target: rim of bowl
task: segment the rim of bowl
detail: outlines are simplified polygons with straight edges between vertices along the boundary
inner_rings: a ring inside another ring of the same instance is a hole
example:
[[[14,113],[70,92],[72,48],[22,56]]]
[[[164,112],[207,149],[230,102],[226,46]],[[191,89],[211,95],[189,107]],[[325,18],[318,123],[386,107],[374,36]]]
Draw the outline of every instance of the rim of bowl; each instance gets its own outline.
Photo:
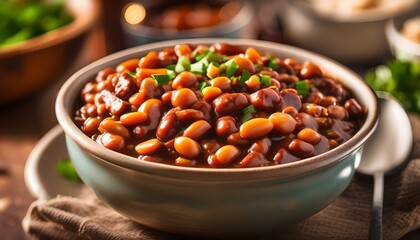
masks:
[[[194,30],[184,30],[173,32],[166,32],[162,29],[139,24],[135,25],[128,24],[123,18],[121,18],[122,26],[130,34],[142,37],[143,36],[162,38],[172,37],[177,35],[181,36],[185,36],[189,38],[205,37],[209,35],[209,33],[218,34],[225,34],[241,28],[245,26],[253,19],[253,11],[251,5],[248,1],[237,1],[241,6],[240,10],[235,16],[228,20],[219,24],[213,26],[193,29]]]
[[[219,181],[236,180],[244,180],[244,173],[247,181],[263,180],[294,176],[325,167],[340,161],[361,147],[362,145],[374,131],[377,125],[378,110],[376,94],[359,75],[344,66],[326,57],[295,47],[282,44],[258,40],[244,39],[210,38],[187,39],[164,41],[134,47],[107,56],[92,63],[78,71],[67,80],[61,88],[57,96],[55,108],[57,119],[67,135],[84,150],[93,155],[99,160],[128,169],[162,176],[186,179]],[[358,100],[364,99],[361,103],[370,109],[364,123],[356,134],[346,142],[325,153],[291,163],[269,166],[250,168],[191,168],[137,160],[137,158],[107,149],[97,143],[82,132],[73,121],[74,104],[83,86],[95,76],[97,72],[106,67],[115,67],[118,63],[131,58],[144,56],[149,51],[154,51],[184,43],[193,44],[205,44],[210,45],[216,42],[222,42],[236,45],[251,46],[266,52],[282,57],[289,57],[296,58],[300,62],[304,60],[313,61],[331,76],[340,79],[347,79],[344,83],[353,93]]]
[[[99,15],[99,5],[97,1],[91,0],[67,0],[65,5],[69,12],[73,15],[74,19],[72,22],[66,25],[38,36],[19,43],[14,44],[10,46],[0,48],[0,58],[8,57],[9,56],[31,52],[64,42],[77,36],[84,32],[93,26]]]
[[[332,22],[347,23],[362,23],[383,21],[393,17],[403,15],[409,12],[415,11],[412,9],[418,8],[419,0],[413,0],[413,3],[407,6],[403,7],[398,11],[388,11],[385,13],[381,13],[381,11],[376,11],[372,13],[368,14],[349,15],[348,17],[341,17],[337,15],[333,14],[324,14],[320,13],[314,8],[309,6],[310,4],[305,1],[301,0],[284,0],[285,3],[300,9],[306,13],[312,16],[321,20]]]
[[[386,35],[389,43],[394,48],[403,50],[408,53],[412,55],[416,55],[419,59],[420,57],[420,43],[417,43],[402,35],[400,31],[403,23],[411,17],[405,17],[400,19],[396,18],[390,19],[386,24],[385,29]]]

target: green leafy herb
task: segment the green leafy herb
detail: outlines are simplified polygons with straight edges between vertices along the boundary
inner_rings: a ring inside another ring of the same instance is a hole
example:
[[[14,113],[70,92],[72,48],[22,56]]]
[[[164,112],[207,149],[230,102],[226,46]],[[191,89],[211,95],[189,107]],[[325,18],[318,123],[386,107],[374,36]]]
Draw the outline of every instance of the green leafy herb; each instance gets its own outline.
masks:
[[[227,67],[226,72],[226,76],[229,77],[233,76],[238,69],[239,69],[239,65],[232,59],[225,63]]]
[[[298,93],[304,96],[307,96],[309,93],[309,88],[308,84],[306,80],[304,80],[296,82],[296,89]]]
[[[73,164],[70,159],[65,158],[61,158],[58,163],[57,168],[59,175],[64,177],[69,180],[76,181],[81,181],[81,180],[76,171]]]
[[[242,112],[243,114],[241,119],[243,123],[251,119],[252,117],[252,113],[255,113],[256,112],[254,107],[252,104],[248,106],[242,110]]]
[[[167,74],[152,74],[151,76],[156,82],[158,86],[161,85],[167,84],[170,80],[170,76]]]
[[[267,75],[262,75],[261,82],[264,86],[268,87],[271,86],[271,77]]]
[[[190,71],[195,74],[203,75],[205,72],[205,64],[202,62],[197,62],[195,63],[190,65]]]
[[[394,59],[385,65],[381,65],[369,71],[365,76],[367,81],[374,90],[381,91],[385,91],[390,93],[398,99],[407,111],[420,113],[420,61],[416,60],[410,61],[406,61]]]

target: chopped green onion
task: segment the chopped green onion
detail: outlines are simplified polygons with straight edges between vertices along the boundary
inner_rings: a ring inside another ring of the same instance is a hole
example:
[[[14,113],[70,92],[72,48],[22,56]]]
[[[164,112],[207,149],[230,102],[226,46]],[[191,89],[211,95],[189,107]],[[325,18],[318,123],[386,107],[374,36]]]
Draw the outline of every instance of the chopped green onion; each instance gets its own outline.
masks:
[[[269,65],[268,65],[271,69],[276,70],[279,68],[279,65],[275,58],[274,58],[269,61]]]
[[[197,62],[195,63],[190,65],[190,71],[195,74],[203,75],[205,72],[205,66],[203,62]]]
[[[230,61],[226,62],[227,69],[226,70],[226,76],[229,77],[233,76],[238,69],[239,69],[239,65],[233,60],[228,60]]]
[[[152,74],[151,76],[156,82],[158,86],[161,85],[163,85],[169,82],[170,80],[170,76],[167,74]]]
[[[178,73],[185,71],[189,71],[191,63],[190,62],[187,57],[183,56],[182,56],[178,58],[178,61],[175,67],[175,72]]]
[[[81,181],[81,180],[75,169],[73,164],[70,159],[64,158],[63,158],[58,161],[57,169],[59,174],[59,175],[64,177],[69,180],[76,181]]]
[[[209,86],[207,82],[201,82],[199,86],[201,92],[204,88],[205,88]]]
[[[170,79],[171,80],[173,80],[176,76],[176,75],[175,71],[167,69],[169,70],[167,72]]]
[[[255,113],[256,112],[254,107],[252,104],[248,106],[242,110],[243,115],[241,119],[243,123],[251,119],[252,117],[252,113]]]
[[[169,70],[175,71],[176,64],[171,64],[173,65],[168,65],[166,68]]]
[[[267,86],[271,86],[271,77],[267,75],[262,75],[261,82],[264,86],[269,87]]]
[[[296,82],[296,89],[298,93],[304,96],[307,96],[309,93],[309,88],[306,80],[304,80]]]
[[[244,69],[240,78],[239,83],[240,84],[242,85],[245,84],[245,83],[251,76],[248,70]]]
[[[195,58],[196,62],[200,61],[201,60],[205,57],[206,57],[208,53],[197,53],[194,58]]]
[[[128,76],[129,75],[134,78],[137,78],[136,73],[132,72],[128,72]]]

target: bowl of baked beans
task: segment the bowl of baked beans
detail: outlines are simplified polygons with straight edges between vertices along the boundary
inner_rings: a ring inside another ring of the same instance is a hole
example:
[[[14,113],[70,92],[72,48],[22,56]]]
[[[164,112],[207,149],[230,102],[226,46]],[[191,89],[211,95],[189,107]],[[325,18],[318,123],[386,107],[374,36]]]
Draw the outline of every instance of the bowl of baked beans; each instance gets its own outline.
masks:
[[[163,231],[191,236],[224,237],[257,236],[278,231],[282,228],[306,219],[324,208],[345,190],[350,182],[359,162],[363,145],[375,129],[377,122],[377,105],[375,93],[357,74],[327,58],[292,46],[255,40],[210,38],[166,41],[132,48],[110,55],[87,66],[76,73],[62,86],[56,101],[56,115],[65,132],[69,154],[81,179],[108,205],[125,216],[143,225]]]
[[[163,40],[208,37],[249,38],[255,38],[257,34],[253,7],[249,1],[232,1],[222,0],[210,1],[206,0],[202,1],[194,1],[190,0],[184,1],[163,0],[159,1],[135,1],[127,3],[122,10],[121,19],[121,24],[125,39],[126,45],[131,47]]]

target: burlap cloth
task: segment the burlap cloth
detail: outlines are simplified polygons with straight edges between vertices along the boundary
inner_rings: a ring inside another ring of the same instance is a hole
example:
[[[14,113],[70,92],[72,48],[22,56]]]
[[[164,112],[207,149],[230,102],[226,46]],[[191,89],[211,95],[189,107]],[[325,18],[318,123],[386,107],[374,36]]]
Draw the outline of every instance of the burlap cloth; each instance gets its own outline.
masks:
[[[165,239],[187,239],[187,237],[179,236],[161,232],[142,226],[118,214],[98,200],[91,192],[82,197],[76,198],[60,196],[48,201],[36,201],[31,205],[23,222],[24,229],[31,238],[36,239]],[[353,180],[345,192],[326,208],[317,214],[303,222],[285,229],[280,230],[278,235],[263,238],[277,239],[367,239],[370,220],[370,215],[372,199],[372,177],[356,174]],[[420,233],[420,117],[416,115],[410,115],[410,119],[414,133],[414,145],[411,159],[404,171],[399,174],[387,176],[385,180],[384,207],[383,219],[384,239],[419,239]]]

